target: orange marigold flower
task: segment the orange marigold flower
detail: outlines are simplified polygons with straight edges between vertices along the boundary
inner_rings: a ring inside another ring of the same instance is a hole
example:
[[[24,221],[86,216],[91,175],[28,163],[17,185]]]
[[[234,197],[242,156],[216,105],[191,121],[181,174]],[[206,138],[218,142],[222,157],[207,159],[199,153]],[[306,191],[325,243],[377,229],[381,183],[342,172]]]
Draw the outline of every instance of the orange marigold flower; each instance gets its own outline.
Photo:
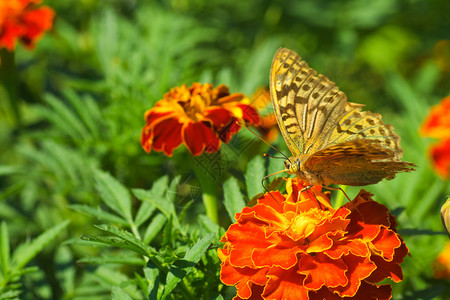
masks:
[[[450,174],[450,137],[435,144],[431,147],[430,152],[434,165],[434,167],[437,173],[444,178],[449,178]]]
[[[236,214],[237,223],[231,225],[221,240],[226,245],[217,251],[221,262],[221,281],[228,285],[235,285],[237,289],[236,299],[391,299],[391,285],[377,285],[380,281],[389,278],[395,282],[401,281],[403,276],[400,264],[408,253],[408,249],[402,239],[396,232],[397,223],[386,207],[372,200],[370,193],[362,190],[354,200],[336,210],[331,207],[329,198],[318,189],[314,188],[301,192],[305,185],[297,179],[288,179],[287,187],[288,195],[283,195],[277,191],[262,196],[254,207],[245,207],[242,212]]]
[[[27,48],[32,49],[38,40],[43,36],[44,32],[51,29],[54,16],[54,12],[50,7],[46,6],[37,7],[37,5],[41,3],[41,0],[9,0],[5,1],[0,1],[0,48],[4,47],[10,51],[14,50],[17,40],[21,40]]]
[[[162,151],[168,156],[172,156],[173,150],[183,143],[193,155],[200,155],[205,151],[211,153],[218,151],[220,147],[220,141],[227,143],[235,133],[239,131],[240,127],[236,122],[237,120],[244,121],[249,124],[258,125],[261,120],[256,110],[250,105],[247,97],[240,93],[230,94],[227,86],[222,84],[213,89],[213,84],[207,84],[194,83],[191,87],[183,86],[173,88],[164,95],[164,99],[157,102],[154,107],[145,113],[146,124],[141,134],[141,145],[148,154],[152,149],[156,151]]]
[[[437,257],[433,264],[434,273],[434,277],[438,279],[445,279],[450,280],[450,242],[447,242],[445,247],[444,248]]]
[[[421,133],[425,136],[436,138],[450,138],[450,96],[449,96],[442,99],[438,105],[432,107],[430,112],[423,124],[421,129]]]

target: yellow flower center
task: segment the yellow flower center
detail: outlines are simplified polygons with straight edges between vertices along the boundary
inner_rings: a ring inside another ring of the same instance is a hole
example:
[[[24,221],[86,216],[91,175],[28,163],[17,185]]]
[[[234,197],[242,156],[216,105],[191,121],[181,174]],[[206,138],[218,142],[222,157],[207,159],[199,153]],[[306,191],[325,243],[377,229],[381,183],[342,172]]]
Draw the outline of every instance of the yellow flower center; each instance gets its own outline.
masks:
[[[295,217],[291,226],[291,229],[295,234],[306,237],[313,233],[317,225],[330,216],[330,212],[321,210],[317,208],[313,208],[306,212],[300,214]]]

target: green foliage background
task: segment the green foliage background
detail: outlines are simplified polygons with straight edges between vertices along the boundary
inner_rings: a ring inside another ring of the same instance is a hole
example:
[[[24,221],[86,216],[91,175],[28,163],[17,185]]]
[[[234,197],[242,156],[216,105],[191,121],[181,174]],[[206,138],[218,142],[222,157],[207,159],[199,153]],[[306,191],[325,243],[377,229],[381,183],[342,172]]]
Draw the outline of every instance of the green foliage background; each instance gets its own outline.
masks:
[[[420,137],[417,131],[431,106],[450,93],[449,0],[364,0],[330,1],[323,0],[277,1],[175,0],[167,1],[109,0],[49,0],[44,2],[56,10],[54,27],[32,52],[18,46],[14,55],[16,74],[3,61],[0,73],[17,84],[17,95],[4,86],[0,91],[0,180],[1,255],[0,299],[18,298],[25,299],[182,299],[230,299],[234,294],[233,288],[224,287],[218,278],[219,262],[216,253],[219,239],[242,206],[263,190],[254,174],[269,174],[282,168],[280,160],[262,160],[260,155],[270,149],[246,132],[241,132],[223,151],[221,172],[211,179],[215,182],[219,199],[220,227],[206,217],[201,199],[199,161],[193,160],[181,146],[170,159],[157,152],[146,154],[139,145],[144,113],[172,87],[195,82],[225,83],[234,92],[243,92],[250,96],[258,87],[267,86],[270,63],[277,48],[284,47],[294,49],[314,68],[337,83],[351,101],[365,104],[367,109],[382,114],[384,122],[393,124],[401,137],[405,160],[418,164],[417,172],[397,176],[395,180],[368,187],[377,200],[388,206],[398,217],[400,231],[412,253],[403,264],[405,281],[394,285],[394,299],[446,299],[450,294],[449,282],[434,279],[432,264],[447,240],[440,222],[439,210],[450,191],[449,184],[434,173],[426,151],[434,140]],[[279,139],[273,144],[287,153],[284,142]],[[349,197],[355,196],[359,189],[348,188]],[[2,58],[11,55],[2,50]]]

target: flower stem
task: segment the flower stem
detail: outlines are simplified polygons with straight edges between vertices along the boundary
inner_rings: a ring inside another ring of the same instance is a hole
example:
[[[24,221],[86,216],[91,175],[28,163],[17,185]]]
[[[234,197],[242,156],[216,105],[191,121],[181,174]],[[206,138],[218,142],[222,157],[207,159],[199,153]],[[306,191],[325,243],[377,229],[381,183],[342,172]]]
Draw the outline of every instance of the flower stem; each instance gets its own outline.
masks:
[[[203,189],[202,198],[205,207],[207,216],[215,223],[218,224],[218,213],[217,194],[216,196],[217,190],[215,192],[211,191],[207,188],[202,185],[202,191]]]
[[[215,165],[210,162],[216,162],[215,159],[211,160],[211,156],[207,159],[204,153],[202,156],[195,157],[192,161],[192,166],[198,180],[201,186],[202,192],[202,198],[205,208],[207,216],[215,223],[218,224],[219,223],[218,212],[218,201],[217,197],[218,189],[218,182],[220,182],[219,178],[220,174],[213,172],[213,165]]]
[[[0,49],[0,89],[2,86],[5,92],[6,92],[6,96],[9,102],[11,113],[10,117],[15,124],[17,128],[21,128],[21,117],[19,112],[18,81],[18,73],[15,62],[15,57],[14,52],[11,52],[5,49]]]

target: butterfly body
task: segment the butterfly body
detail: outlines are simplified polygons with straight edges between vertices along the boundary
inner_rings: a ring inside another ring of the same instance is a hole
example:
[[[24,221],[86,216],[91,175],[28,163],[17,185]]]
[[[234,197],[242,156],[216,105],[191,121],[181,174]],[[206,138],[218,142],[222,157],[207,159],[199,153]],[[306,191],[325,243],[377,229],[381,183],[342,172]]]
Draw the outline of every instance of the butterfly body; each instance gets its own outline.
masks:
[[[361,110],[364,105],[348,102],[345,94],[330,80],[309,67],[294,51],[287,49],[279,49],[275,55],[272,65],[270,79],[270,91],[275,113],[280,130],[293,156],[285,162],[286,171],[313,185],[322,185],[339,184],[359,186],[377,183],[383,179],[393,179],[398,172],[408,172],[413,170],[414,164],[400,160],[403,152],[400,146],[400,137],[394,133],[392,125],[384,124],[381,120],[381,115]]]

